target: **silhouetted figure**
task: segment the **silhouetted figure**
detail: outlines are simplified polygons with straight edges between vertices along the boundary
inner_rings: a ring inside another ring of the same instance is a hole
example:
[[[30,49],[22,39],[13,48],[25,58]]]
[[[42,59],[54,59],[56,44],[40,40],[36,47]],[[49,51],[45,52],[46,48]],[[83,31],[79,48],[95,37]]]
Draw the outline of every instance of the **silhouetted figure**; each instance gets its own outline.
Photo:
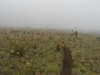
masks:
[[[78,36],[78,32],[76,30],[75,34],[76,38]]]

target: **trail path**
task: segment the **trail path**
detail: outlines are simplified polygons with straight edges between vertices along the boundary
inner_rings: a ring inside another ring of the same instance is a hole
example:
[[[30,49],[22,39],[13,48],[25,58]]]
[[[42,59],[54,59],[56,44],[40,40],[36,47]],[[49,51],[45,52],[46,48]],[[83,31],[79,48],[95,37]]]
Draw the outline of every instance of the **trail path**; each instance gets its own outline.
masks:
[[[70,51],[69,48],[65,47],[63,47],[63,56],[64,54],[63,64],[62,71],[60,75],[72,75],[72,56]]]

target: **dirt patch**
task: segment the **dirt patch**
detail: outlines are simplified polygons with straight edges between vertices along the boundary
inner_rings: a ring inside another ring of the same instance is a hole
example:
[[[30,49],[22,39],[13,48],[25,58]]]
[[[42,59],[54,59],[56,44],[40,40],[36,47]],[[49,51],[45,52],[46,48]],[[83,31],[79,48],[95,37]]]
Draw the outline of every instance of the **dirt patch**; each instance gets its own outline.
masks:
[[[63,48],[63,56],[64,54],[63,65],[62,70],[60,75],[72,75],[72,58],[71,51],[69,49],[69,47],[68,49],[65,45]]]

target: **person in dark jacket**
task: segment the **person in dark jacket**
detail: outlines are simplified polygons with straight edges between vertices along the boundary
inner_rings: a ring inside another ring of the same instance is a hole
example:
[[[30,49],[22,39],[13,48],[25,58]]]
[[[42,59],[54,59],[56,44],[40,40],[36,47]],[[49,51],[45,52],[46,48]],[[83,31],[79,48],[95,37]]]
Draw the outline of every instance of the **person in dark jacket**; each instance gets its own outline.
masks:
[[[76,38],[78,36],[78,32],[76,30],[75,34]]]

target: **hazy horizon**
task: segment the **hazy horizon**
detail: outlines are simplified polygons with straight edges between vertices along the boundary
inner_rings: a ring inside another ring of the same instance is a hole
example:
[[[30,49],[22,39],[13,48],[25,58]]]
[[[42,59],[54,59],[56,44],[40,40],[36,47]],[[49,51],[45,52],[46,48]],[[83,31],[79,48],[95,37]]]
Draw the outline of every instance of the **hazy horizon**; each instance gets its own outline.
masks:
[[[65,29],[72,29],[89,30],[100,30],[100,12],[100,1],[98,0],[0,0],[0,26],[24,27],[44,28],[48,28]]]

